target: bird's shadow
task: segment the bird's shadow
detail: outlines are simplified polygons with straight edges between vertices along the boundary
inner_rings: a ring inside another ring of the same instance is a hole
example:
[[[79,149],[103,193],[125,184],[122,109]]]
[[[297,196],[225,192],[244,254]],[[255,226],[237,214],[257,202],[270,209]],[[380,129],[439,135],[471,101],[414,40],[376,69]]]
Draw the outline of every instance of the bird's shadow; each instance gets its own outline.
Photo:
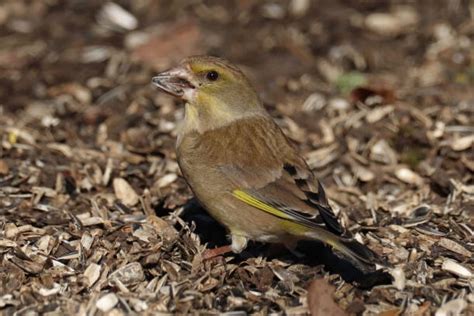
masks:
[[[300,255],[296,255],[282,247],[276,252],[273,246],[256,242],[250,242],[247,248],[241,254],[227,254],[235,257],[235,262],[240,262],[252,257],[256,257],[263,254],[270,258],[277,258],[289,262],[302,263],[312,266],[323,265],[328,272],[339,274],[344,280],[353,284],[362,289],[369,289],[376,285],[389,284],[393,281],[390,274],[382,270],[378,270],[371,272],[366,272],[362,271],[349,262],[335,255],[333,251],[322,243],[315,241],[302,241],[298,243],[296,250]],[[208,248],[213,248],[227,245],[230,243],[226,229],[210,216],[200,205],[195,198],[188,200],[184,207],[184,210],[181,216],[185,222],[190,224],[194,222],[196,227],[194,231],[200,238],[202,243],[206,243]]]

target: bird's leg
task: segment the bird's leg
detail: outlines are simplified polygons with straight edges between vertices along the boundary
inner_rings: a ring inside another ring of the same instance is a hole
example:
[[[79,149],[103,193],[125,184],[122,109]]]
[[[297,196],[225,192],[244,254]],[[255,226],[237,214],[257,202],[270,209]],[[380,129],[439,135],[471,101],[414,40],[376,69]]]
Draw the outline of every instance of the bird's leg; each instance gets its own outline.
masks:
[[[203,254],[203,258],[204,260],[208,260],[225,254],[230,252],[239,253],[243,251],[246,248],[248,240],[246,237],[239,235],[231,235],[232,241],[231,245],[228,245],[219,247],[212,249],[206,249]]]
[[[225,245],[227,246],[223,246],[212,249],[206,249],[203,254],[203,260],[208,260],[222,255],[228,253],[232,251],[231,245]]]

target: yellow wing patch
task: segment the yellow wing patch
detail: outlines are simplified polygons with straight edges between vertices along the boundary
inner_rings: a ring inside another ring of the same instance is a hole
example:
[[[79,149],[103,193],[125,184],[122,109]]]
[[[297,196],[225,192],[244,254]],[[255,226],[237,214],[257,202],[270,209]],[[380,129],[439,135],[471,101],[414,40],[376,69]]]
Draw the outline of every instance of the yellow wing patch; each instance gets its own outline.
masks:
[[[243,191],[237,189],[232,192],[235,197],[244,202],[254,207],[264,211],[278,217],[285,219],[291,220],[294,218],[289,215],[263,202]]]
[[[298,234],[303,234],[311,229],[307,226],[297,223],[294,218],[290,215],[272,206],[265,203],[245,192],[237,189],[232,192],[233,196],[247,204],[284,220],[281,223],[286,230],[293,233]]]

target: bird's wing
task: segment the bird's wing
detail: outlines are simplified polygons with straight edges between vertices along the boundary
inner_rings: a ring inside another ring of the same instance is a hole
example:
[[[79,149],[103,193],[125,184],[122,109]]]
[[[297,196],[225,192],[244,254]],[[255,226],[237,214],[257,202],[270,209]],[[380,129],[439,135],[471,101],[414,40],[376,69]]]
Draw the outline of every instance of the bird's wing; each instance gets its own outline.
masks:
[[[301,159],[293,164],[287,163],[283,164],[280,169],[268,170],[252,170],[233,167],[228,167],[225,171],[226,176],[235,183],[239,184],[232,192],[233,196],[242,201],[254,207],[278,217],[311,227],[317,226],[318,227],[324,226],[330,231],[338,235],[342,235],[344,231],[331,209],[329,205],[323,188],[320,183],[313,175],[304,161]],[[265,184],[261,182],[265,182],[265,178],[269,179]]]

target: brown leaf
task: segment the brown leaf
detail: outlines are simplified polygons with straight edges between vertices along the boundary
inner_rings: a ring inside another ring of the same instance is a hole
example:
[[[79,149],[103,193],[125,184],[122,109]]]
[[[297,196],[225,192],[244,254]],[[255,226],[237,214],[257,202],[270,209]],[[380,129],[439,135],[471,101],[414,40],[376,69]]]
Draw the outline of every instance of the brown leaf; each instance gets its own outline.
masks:
[[[308,289],[308,302],[309,308],[311,315],[316,316],[322,315],[343,316],[348,315],[334,300],[333,295],[335,291],[334,286],[330,285],[325,279],[321,278],[313,281]]]
[[[418,310],[415,311],[413,315],[414,316],[418,316],[427,315],[430,313],[428,312],[431,305],[431,302],[427,301],[420,305],[418,309]]]
[[[389,309],[391,310],[387,310],[380,313],[379,316],[396,316],[400,315],[401,311],[398,309]]]
[[[0,159],[0,175],[7,175],[9,172],[9,167],[7,163],[6,162],[6,161]]]
[[[166,25],[157,35],[151,35],[148,41],[134,49],[132,53],[132,58],[142,62],[151,66],[157,70],[162,70],[169,67],[185,57],[196,54],[200,52],[199,45],[201,42],[201,33],[196,21],[188,21]]]

